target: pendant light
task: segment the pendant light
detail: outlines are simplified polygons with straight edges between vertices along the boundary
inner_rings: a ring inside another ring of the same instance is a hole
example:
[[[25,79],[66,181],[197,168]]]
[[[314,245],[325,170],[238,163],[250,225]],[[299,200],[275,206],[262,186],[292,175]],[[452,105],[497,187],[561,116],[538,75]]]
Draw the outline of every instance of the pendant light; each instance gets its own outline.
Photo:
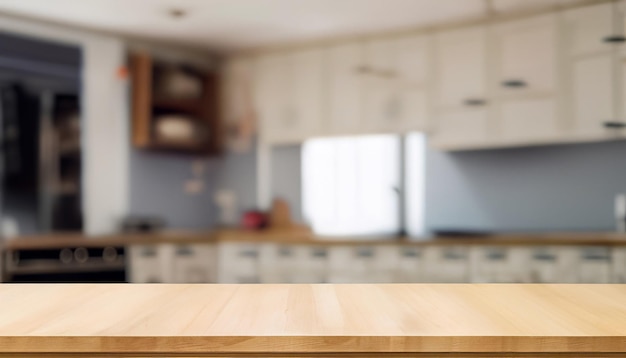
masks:
[[[626,36],[624,33],[624,26],[623,19],[619,10],[618,5],[619,7],[617,0],[612,0],[612,20],[613,34],[608,36],[604,38],[604,42],[609,43],[621,43],[626,42]]]

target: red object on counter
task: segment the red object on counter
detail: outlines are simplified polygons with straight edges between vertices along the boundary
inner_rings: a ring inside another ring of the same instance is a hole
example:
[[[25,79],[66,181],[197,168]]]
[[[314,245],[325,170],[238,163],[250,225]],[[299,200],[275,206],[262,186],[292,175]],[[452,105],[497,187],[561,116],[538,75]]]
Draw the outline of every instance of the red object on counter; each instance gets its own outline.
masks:
[[[243,214],[241,224],[243,228],[250,229],[261,229],[266,227],[268,222],[268,217],[266,213],[260,211],[256,211],[248,211]]]

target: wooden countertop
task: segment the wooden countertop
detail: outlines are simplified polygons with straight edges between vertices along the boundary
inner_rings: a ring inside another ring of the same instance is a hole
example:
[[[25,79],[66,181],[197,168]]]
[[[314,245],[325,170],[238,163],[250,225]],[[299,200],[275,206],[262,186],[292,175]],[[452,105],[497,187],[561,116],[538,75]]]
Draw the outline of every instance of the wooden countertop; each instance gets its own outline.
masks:
[[[626,285],[446,285],[440,284],[352,285],[103,285],[48,285],[0,285],[0,355],[55,353],[100,353],[138,355],[193,355],[222,354],[230,356],[254,353],[264,355],[361,352],[360,356],[385,352],[421,353],[433,352],[480,353],[586,353],[577,357],[599,353],[626,352]]]
[[[522,246],[541,245],[555,245],[626,246],[626,234],[622,234],[606,232],[572,233],[521,233],[499,234],[482,237],[451,238],[447,237],[424,239],[420,240],[407,238],[370,239],[338,237],[324,237],[301,231],[277,230],[256,231],[236,230],[217,230],[213,231],[167,231],[160,233],[116,234],[90,237],[82,234],[53,234],[22,237],[4,242],[3,248],[7,250],[27,250],[72,247],[97,247],[168,243],[177,244],[189,244],[223,242],[277,243],[282,244],[337,245],[410,245],[419,246],[442,245],[518,245]]]

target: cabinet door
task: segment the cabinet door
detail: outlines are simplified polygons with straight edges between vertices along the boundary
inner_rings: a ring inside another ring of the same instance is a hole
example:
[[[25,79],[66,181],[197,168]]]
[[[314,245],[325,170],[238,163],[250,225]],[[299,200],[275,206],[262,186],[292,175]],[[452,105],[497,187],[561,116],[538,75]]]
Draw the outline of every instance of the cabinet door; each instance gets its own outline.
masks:
[[[573,61],[571,66],[572,70],[571,74],[572,88],[571,98],[569,102],[573,111],[574,127],[574,132],[578,135],[603,135],[608,134],[608,130],[603,125],[605,121],[615,120],[616,116],[614,112],[614,82],[612,67],[612,58],[608,55],[599,55],[582,58]]]
[[[213,246],[208,244],[196,245],[175,245],[173,249],[172,276],[173,283],[210,283],[216,280],[215,273],[217,265],[215,250]]]
[[[494,52],[496,63],[495,89],[498,96],[543,95],[551,95],[556,88],[557,80],[556,61],[558,47],[556,19],[555,15],[550,14],[496,25],[493,30]]]
[[[258,244],[238,242],[226,242],[220,244],[218,251],[219,252],[218,261],[218,283],[257,283],[260,281],[258,256],[259,258],[259,248]]]
[[[393,77],[402,85],[412,87],[423,87],[427,85],[429,81],[430,65],[430,45],[431,41],[430,37],[419,35],[417,36],[407,36],[396,39],[393,43],[392,56]]]
[[[363,69],[363,49],[360,43],[349,43],[331,47],[327,50],[328,54],[329,67],[329,89],[327,98],[329,106],[329,119],[328,124],[330,133],[335,134],[358,134],[361,129],[362,103],[361,99],[364,74]]]
[[[615,32],[612,28],[613,18],[611,4],[598,4],[600,5],[587,6],[569,10],[564,12],[563,19],[565,39],[568,57],[577,57],[602,53],[608,53],[612,51],[614,45],[603,40]]]
[[[617,246],[612,249],[612,259],[611,272],[612,270],[611,279],[611,283],[617,283],[622,284],[626,283],[626,247],[621,246]]]
[[[552,98],[540,99],[529,98],[525,99],[507,100],[499,105],[500,110],[498,113],[499,120],[498,125],[499,134],[504,141],[522,142],[548,140],[556,137],[559,131],[557,120],[557,111],[555,102]]]
[[[401,121],[400,112],[402,102],[398,95],[397,88],[394,87],[394,83],[385,77],[369,75],[364,79],[364,130],[371,133],[392,132],[404,125]]]
[[[289,80],[289,76],[290,68],[288,58],[282,54],[272,54],[262,56],[256,61],[255,68],[255,106],[257,111],[261,136],[266,140],[271,142],[283,140],[297,128],[292,120],[293,119],[292,112],[288,105],[290,101]]]
[[[285,142],[299,142],[313,136],[318,136],[323,134],[325,115],[325,103],[322,98],[323,94],[323,81],[325,77],[325,62],[322,49],[315,48],[295,52],[290,55],[292,65],[291,82],[292,99],[289,108],[288,115],[282,123],[283,127]]]
[[[576,267],[578,271],[578,276],[577,283],[610,283],[612,278],[611,251],[609,247],[579,247],[579,259]]]
[[[168,245],[134,245],[129,247],[130,260],[129,264],[128,280],[132,283],[164,283],[171,282],[171,247]]]
[[[457,246],[430,246],[425,248],[424,275],[425,282],[444,283],[465,283],[470,281],[470,263],[468,251],[467,247]]]
[[[435,145],[441,148],[461,148],[467,146],[479,146],[488,142],[489,138],[490,130],[488,118],[488,112],[485,108],[467,109],[452,110],[447,110],[443,111],[438,114],[437,130],[433,139]]]
[[[424,264],[423,249],[415,246],[403,246],[399,248],[398,266],[394,281],[398,283],[416,283],[424,281]]]
[[[482,26],[439,34],[436,38],[436,62],[438,66],[436,81],[436,107],[441,110],[450,108],[458,111],[461,108],[476,106],[485,104],[487,100],[486,83],[487,79],[486,66],[486,29]]]

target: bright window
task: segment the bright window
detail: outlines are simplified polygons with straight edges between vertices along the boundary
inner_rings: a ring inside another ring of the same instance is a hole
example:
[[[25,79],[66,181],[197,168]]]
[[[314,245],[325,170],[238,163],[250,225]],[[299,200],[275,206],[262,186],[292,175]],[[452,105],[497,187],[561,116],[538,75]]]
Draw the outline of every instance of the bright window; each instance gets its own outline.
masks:
[[[405,210],[411,217],[421,216],[421,205],[412,205],[401,209],[400,196],[402,184],[401,178],[402,168],[402,138],[397,135],[368,136],[312,139],[303,145],[302,161],[303,213],[318,235],[382,235],[398,233],[401,227],[401,216]],[[423,170],[419,164],[417,172],[407,166],[405,170],[405,178],[420,181]],[[407,147],[418,151],[423,140],[421,135],[407,137]],[[418,194],[421,203],[421,190],[411,190],[406,193],[412,195],[411,202]],[[413,229],[421,224],[421,217],[416,224],[407,219],[407,227]],[[415,152],[410,157],[415,160]]]

